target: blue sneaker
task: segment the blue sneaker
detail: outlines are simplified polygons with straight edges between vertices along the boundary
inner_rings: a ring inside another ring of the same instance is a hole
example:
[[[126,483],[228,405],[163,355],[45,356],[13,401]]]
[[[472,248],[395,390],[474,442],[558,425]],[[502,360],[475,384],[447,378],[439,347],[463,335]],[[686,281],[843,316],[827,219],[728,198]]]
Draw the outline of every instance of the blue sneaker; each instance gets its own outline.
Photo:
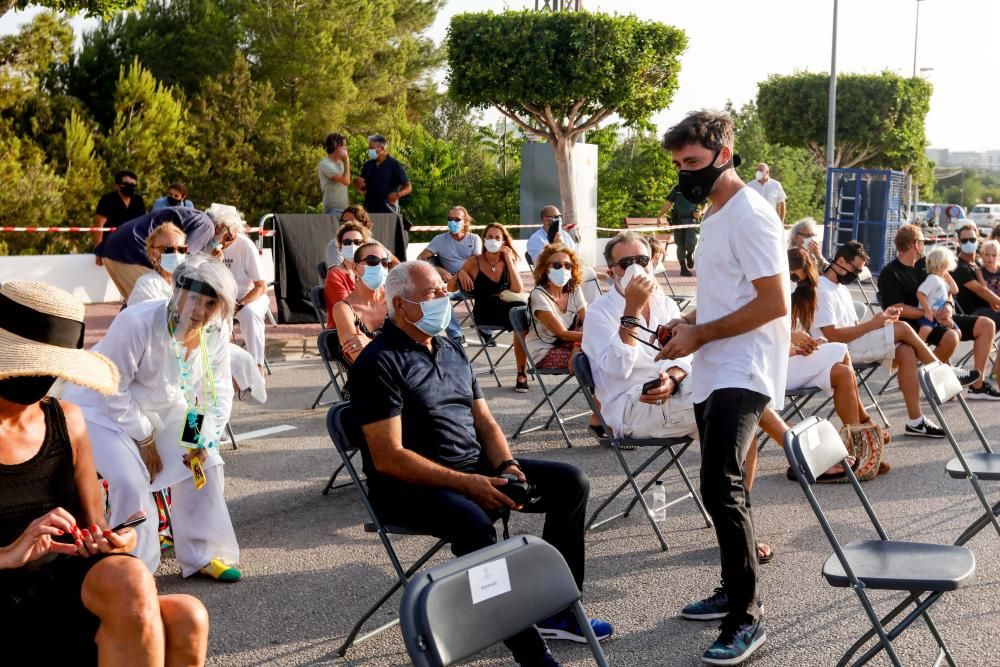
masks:
[[[563,612],[535,625],[543,639],[554,639],[571,641],[579,643],[586,643],[587,639],[572,612]],[[613,634],[613,627],[610,623],[597,619],[590,619],[591,626],[598,640],[602,641]]]
[[[712,595],[704,599],[690,603],[682,609],[681,616],[686,619],[691,620],[704,621],[715,620],[723,618],[727,615],[729,610],[728,601],[728,596],[722,587],[717,587]]]
[[[739,665],[749,658],[766,640],[766,633],[762,623],[759,619],[756,623],[742,623],[735,631],[723,628],[718,638],[705,652],[702,657],[703,662],[714,665]]]

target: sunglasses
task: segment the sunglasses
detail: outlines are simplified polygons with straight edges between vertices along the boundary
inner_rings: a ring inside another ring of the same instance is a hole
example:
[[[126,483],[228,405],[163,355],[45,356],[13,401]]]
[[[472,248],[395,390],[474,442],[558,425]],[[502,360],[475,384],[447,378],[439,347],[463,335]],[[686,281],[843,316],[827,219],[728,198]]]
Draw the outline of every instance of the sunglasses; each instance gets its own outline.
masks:
[[[840,270],[857,276],[862,273],[863,269],[859,269],[853,266],[847,267],[834,263],[833,266]]]
[[[373,267],[381,265],[385,267],[388,267],[390,263],[390,258],[381,258],[374,255],[370,255],[359,261],[363,262],[367,266]]]
[[[461,218],[452,218],[450,217],[446,219],[449,222],[458,222],[460,223],[465,221]]]
[[[789,278],[792,283],[796,283],[800,282],[800,280],[799,276],[794,273],[790,273]]]
[[[803,237],[804,238],[810,239],[815,238],[816,234],[810,234],[799,232],[798,235]]]
[[[559,270],[564,268],[568,270],[573,270],[574,264],[570,262],[565,262],[555,261],[550,263],[550,267]]]
[[[979,239],[975,238],[968,237],[966,238],[959,238],[959,242],[962,243],[976,242],[977,244]]]
[[[342,242],[342,246],[361,246],[366,242],[362,239],[344,239]]]
[[[651,258],[645,255],[639,255],[637,256],[623,257],[614,264],[625,270],[634,263],[644,268],[647,266]]]
[[[174,254],[172,253],[186,254],[188,251],[188,245],[179,245],[177,246],[165,246],[157,248],[162,254]]]

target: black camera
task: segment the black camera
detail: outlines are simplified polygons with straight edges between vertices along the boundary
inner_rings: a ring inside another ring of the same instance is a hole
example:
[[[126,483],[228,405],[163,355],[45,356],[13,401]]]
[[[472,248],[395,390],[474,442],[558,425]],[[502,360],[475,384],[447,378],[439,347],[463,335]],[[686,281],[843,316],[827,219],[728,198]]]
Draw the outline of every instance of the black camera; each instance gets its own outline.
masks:
[[[527,481],[522,481],[513,474],[506,473],[499,475],[499,478],[507,480],[507,484],[497,487],[502,492],[509,497],[515,504],[520,506],[532,504],[538,500],[535,485]]]

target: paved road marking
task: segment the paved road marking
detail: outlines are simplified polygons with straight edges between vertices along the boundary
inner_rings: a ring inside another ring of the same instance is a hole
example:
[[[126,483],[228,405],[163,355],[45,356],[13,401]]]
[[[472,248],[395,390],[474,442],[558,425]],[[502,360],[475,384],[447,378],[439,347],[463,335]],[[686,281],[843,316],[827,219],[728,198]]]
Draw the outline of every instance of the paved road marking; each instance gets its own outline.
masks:
[[[241,442],[245,440],[253,439],[284,432],[297,429],[297,426],[289,425],[286,424],[252,431],[245,433],[236,435],[237,441]]]

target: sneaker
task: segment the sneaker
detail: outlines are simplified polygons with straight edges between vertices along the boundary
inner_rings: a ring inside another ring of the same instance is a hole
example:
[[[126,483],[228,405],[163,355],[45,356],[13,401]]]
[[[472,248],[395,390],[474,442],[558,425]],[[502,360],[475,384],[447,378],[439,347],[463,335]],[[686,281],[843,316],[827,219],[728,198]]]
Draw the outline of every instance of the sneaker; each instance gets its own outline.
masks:
[[[988,382],[984,381],[978,389],[970,386],[966,389],[965,400],[979,400],[996,401],[1000,400],[1000,392]]]
[[[682,266],[681,270],[679,275],[682,277],[691,277],[692,275],[691,271],[686,267]]]
[[[518,393],[526,393],[529,391],[527,375],[523,373],[519,373],[517,376],[515,385],[514,390]]]
[[[911,426],[907,424],[904,430],[904,434],[908,436],[940,439],[945,437],[944,431],[939,427],[931,422],[925,417],[924,417],[920,425],[915,427]]]
[[[535,625],[543,639],[552,639],[565,640],[580,643],[587,643],[587,639],[572,612],[563,612]],[[590,619],[590,624],[599,642],[613,635],[613,627],[610,623],[597,619]]]
[[[741,624],[735,631],[723,628],[718,638],[705,652],[702,657],[704,663],[716,665],[737,665],[742,663],[766,642],[766,633],[762,623],[759,619],[757,622]]]
[[[234,566],[228,565],[218,559],[212,559],[208,565],[199,571],[202,574],[224,583],[233,583],[241,580],[241,571]]]
[[[526,660],[515,663],[519,667],[561,667],[561,665],[547,649],[542,656],[536,660]]]
[[[951,367],[956,376],[963,387],[968,386],[980,379],[981,375],[979,371],[974,369],[966,369],[959,367]]]
[[[686,619],[691,620],[704,621],[715,620],[723,618],[728,614],[728,596],[722,587],[717,587],[712,595],[704,599],[690,603],[682,609],[681,616]]]

